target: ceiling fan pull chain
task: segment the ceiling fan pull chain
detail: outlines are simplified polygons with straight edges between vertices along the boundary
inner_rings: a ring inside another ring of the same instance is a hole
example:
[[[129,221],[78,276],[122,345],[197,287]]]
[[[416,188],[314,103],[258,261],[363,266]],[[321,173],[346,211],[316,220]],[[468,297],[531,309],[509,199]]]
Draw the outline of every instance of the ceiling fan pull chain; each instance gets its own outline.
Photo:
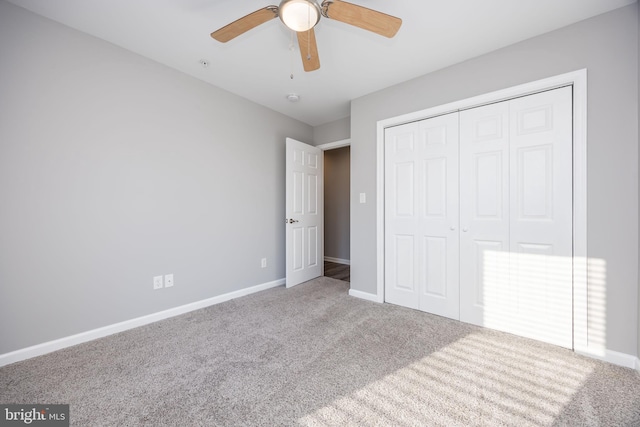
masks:
[[[294,33],[295,32],[291,31],[290,42],[289,48],[290,52],[290,71],[291,69],[290,79],[294,78],[293,70],[294,56],[294,48],[295,50],[294,43]]]

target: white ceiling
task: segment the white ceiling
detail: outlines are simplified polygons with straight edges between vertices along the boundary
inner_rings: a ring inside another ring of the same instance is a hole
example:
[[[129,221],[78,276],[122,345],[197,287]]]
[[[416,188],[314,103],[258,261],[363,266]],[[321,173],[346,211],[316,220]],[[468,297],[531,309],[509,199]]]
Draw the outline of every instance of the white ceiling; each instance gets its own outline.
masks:
[[[350,114],[350,100],[378,90],[517,42],[635,2],[631,0],[351,0],[356,4],[402,18],[403,24],[395,38],[388,39],[343,23],[323,18],[315,29],[321,66],[319,70],[308,73],[303,72],[299,52],[290,50],[291,34],[278,19],[274,19],[225,44],[220,43],[209,37],[211,32],[242,16],[271,4],[279,4],[278,0],[7,0],[12,3],[152,59],[313,126],[346,117]],[[292,104],[285,98],[288,93],[298,93],[300,101]],[[201,58],[211,63],[207,69],[200,65]],[[294,79],[290,78],[292,64]]]

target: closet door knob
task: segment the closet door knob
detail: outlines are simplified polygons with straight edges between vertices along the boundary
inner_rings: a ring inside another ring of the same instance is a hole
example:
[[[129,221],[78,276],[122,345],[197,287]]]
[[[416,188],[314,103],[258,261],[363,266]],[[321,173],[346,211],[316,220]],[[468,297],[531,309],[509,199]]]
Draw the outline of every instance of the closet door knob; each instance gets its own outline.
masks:
[[[450,230],[453,231],[455,231],[456,227],[454,226],[450,226]]]
[[[464,232],[468,232],[468,228],[463,228],[462,231]]]

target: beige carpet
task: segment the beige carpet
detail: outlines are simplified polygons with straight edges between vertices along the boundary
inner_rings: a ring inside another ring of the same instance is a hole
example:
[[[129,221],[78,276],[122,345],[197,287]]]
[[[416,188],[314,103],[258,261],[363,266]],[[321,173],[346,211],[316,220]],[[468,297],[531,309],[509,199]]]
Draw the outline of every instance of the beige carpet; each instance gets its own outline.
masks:
[[[320,278],[291,289],[276,288],[19,363],[0,368],[0,403],[70,403],[72,426],[362,426],[640,426],[640,373],[579,356],[568,350],[391,305],[373,303],[347,296],[348,283],[327,278]]]

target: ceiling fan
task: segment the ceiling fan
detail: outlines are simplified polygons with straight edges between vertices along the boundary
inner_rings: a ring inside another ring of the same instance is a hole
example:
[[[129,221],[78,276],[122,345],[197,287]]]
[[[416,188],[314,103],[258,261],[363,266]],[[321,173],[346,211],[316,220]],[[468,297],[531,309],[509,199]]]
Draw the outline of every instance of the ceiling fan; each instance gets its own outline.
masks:
[[[251,13],[211,33],[211,37],[221,42],[225,43],[246,32],[278,16],[286,26],[296,32],[305,71],[317,70],[320,66],[314,28],[322,16],[349,24],[381,35],[390,38],[396,34],[402,23],[402,19],[340,0],[324,0],[320,5],[314,0],[282,0],[279,6],[271,5]]]

